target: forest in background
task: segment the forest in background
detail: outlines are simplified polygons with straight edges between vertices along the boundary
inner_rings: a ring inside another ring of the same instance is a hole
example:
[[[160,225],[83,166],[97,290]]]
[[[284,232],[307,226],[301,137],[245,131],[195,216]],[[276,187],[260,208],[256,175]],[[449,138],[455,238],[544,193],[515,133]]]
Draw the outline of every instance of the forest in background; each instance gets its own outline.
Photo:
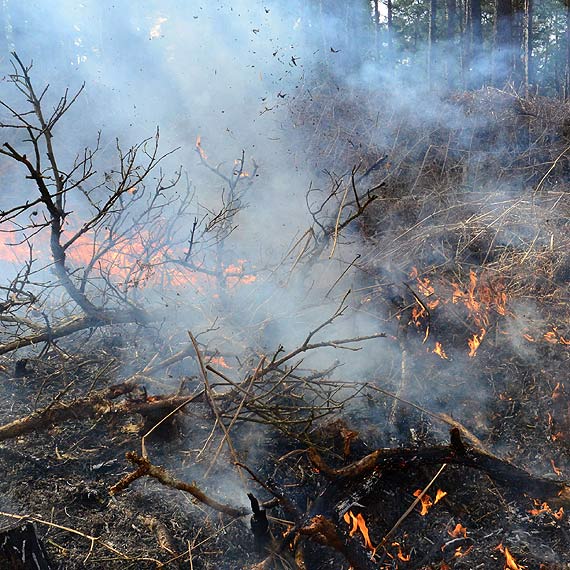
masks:
[[[318,26],[322,34],[325,49],[351,51],[359,63],[369,62],[385,72],[408,71],[420,82],[428,83],[432,87],[446,86],[451,89],[475,89],[485,85],[502,86],[509,81],[524,93],[557,96],[567,99],[570,95],[570,2],[523,0],[384,0],[358,1],[350,2],[318,2],[319,13],[324,22],[332,18],[344,23],[339,29],[324,25]]]

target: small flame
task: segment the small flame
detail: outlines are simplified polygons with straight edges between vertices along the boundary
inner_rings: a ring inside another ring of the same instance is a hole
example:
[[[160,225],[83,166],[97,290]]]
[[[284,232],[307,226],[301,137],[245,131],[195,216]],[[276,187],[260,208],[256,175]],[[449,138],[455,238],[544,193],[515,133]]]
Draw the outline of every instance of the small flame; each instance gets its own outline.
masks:
[[[547,332],[543,336],[546,341],[551,344],[561,344],[566,346],[570,346],[570,340],[567,339],[560,334],[556,326],[553,326],[551,331]]]
[[[417,489],[412,495],[417,498],[421,496],[421,506],[420,515],[422,516],[426,516],[433,503],[430,496],[427,494],[421,495],[422,491],[421,489]]]
[[[371,543],[369,535],[369,531],[364,518],[360,512],[356,515],[351,511],[346,512],[343,518],[345,522],[351,526],[349,533],[350,537],[354,536],[359,530],[363,537],[365,542],[365,546],[374,553],[376,550]]]
[[[447,492],[444,491],[440,489],[438,489],[436,494],[436,498],[435,499],[434,504],[436,504],[441,500],[447,495]]]
[[[202,160],[207,161],[208,157],[203,148],[201,142],[201,137],[199,134],[196,139],[196,149],[202,159]]]
[[[457,547],[455,550],[454,554],[454,558],[461,558],[467,556],[473,548],[473,545],[471,545],[465,550],[464,551],[462,546]]]
[[[432,352],[438,355],[443,359],[449,359],[443,348],[441,342],[437,341],[436,340],[435,347]]]
[[[231,367],[232,366],[228,365],[224,357],[222,356],[218,356],[216,357],[212,357],[210,361],[210,364],[223,368],[230,369]]]
[[[404,554],[401,545],[397,542],[393,542],[392,545],[398,548],[397,556],[401,561],[406,562],[410,561],[411,559],[411,554]]]
[[[528,511],[532,516],[537,516],[541,514],[546,513],[551,515],[558,520],[562,520],[564,513],[564,508],[560,507],[557,511],[553,511],[549,504],[546,502],[542,502],[536,499],[533,499],[533,502],[536,508]]]
[[[467,529],[459,523],[458,522],[453,530],[448,530],[448,534],[453,538],[467,538]]]
[[[482,341],[486,334],[486,330],[482,327],[480,334],[473,334],[472,338],[468,340],[468,345],[470,349],[468,356],[472,358],[476,355],[478,349]]]
[[[240,178],[246,178],[250,177],[250,173],[244,170],[243,171],[243,167],[242,160],[238,159],[234,159],[234,175],[238,176],[238,174]]]
[[[501,542],[494,550],[498,550],[505,555],[505,563],[504,570],[525,570],[525,567],[518,565],[516,561],[506,546],[505,548]]]

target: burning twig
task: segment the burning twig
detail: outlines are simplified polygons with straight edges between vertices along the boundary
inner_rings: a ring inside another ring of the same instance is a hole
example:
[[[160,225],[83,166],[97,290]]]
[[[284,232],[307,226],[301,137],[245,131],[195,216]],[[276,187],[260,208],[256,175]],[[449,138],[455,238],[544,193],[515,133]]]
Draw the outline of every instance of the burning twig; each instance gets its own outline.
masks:
[[[127,475],[108,490],[112,496],[121,493],[136,480],[144,476],[148,476],[154,478],[164,485],[168,487],[186,492],[190,494],[199,501],[215,510],[233,517],[239,517],[247,515],[248,511],[242,508],[240,509],[220,502],[206,495],[197,485],[179,480],[163,468],[153,464],[146,458],[140,456],[135,452],[128,452],[125,457],[138,468],[135,471]]]

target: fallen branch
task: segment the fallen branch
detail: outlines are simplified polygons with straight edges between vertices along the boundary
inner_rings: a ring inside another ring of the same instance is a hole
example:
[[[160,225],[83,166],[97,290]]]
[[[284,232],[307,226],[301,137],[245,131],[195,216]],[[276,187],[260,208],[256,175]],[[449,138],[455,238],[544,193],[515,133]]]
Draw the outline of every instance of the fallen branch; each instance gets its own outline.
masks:
[[[568,483],[535,476],[521,468],[488,452],[463,444],[458,428],[451,429],[451,445],[437,446],[420,449],[378,449],[358,461],[341,468],[332,468],[323,459],[314,448],[308,450],[308,456],[317,469],[330,478],[337,479],[350,479],[364,476],[378,469],[400,470],[418,465],[441,464],[448,463],[468,466],[485,472],[493,479],[520,491],[530,492],[534,495],[566,502],[570,502],[570,487]]]
[[[125,383],[92,393],[87,397],[77,399],[71,402],[57,402],[22,418],[17,419],[0,427],[0,441],[6,440],[37,431],[49,429],[50,427],[71,419],[87,419],[120,414],[139,414],[143,415],[162,413],[167,413],[181,404],[189,400],[188,396],[168,396],[155,400],[126,400],[115,404],[111,400],[132,391],[137,385],[133,383]]]
[[[248,510],[244,508],[237,508],[220,502],[206,495],[202,490],[193,483],[188,483],[178,479],[162,467],[152,464],[148,459],[138,455],[136,452],[128,452],[125,457],[138,468],[135,471],[127,475],[109,489],[110,495],[116,495],[123,491],[136,480],[144,476],[148,476],[154,478],[164,485],[168,487],[186,492],[190,494],[199,501],[215,510],[233,517],[241,517],[250,514]]]

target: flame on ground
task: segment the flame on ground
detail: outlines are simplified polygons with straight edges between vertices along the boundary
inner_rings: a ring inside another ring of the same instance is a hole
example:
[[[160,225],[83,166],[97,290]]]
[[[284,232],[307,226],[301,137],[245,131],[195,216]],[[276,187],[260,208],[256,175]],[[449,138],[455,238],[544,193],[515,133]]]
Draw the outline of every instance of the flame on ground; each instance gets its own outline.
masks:
[[[552,515],[556,520],[562,520],[564,513],[564,508],[560,507],[557,511],[553,511],[549,504],[546,502],[542,502],[537,499],[533,499],[533,502],[536,508],[532,509],[528,511],[532,516],[537,516],[544,513]]]
[[[353,536],[359,531],[362,535],[364,539],[365,545],[374,554],[376,550],[372,544],[369,535],[369,531],[364,518],[360,512],[356,515],[351,511],[349,511],[344,514],[343,520],[348,524],[352,526],[349,532],[349,536]]]
[[[434,501],[434,505],[438,503],[441,500],[447,495],[447,492],[440,489],[438,489],[436,493],[436,496]]]
[[[457,523],[453,530],[448,530],[448,534],[453,538],[467,538],[467,529],[459,523]]]
[[[421,498],[421,505],[420,516],[426,516],[433,503],[430,496],[428,494],[424,494]],[[412,495],[417,498],[421,496],[422,490],[418,488]]]
[[[224,357],[222,356],[215,356],[217,357],[212,357],[210,360],[210,364],[214,365],[215,366],[227,369],[230,369],[231,367],[226,361]]]
[[[500,551],[505,557],[505,563],[504,570],[525,570],[525,566],[518,565],[515,559],[512,555],[507,547],[504,547],[501,542],[495,549]]]
[[[442,344],[438,341],[436,341],[435,346],[435,347],[432,352],[440,356],[440,358],[449,360],[449,358],[443,348]]]
[[[392,545],[398,548],[397,556],[401,561],[406,562],[410,561],[411,559],[411,554],[404,554],[404,553],[401,546],[399,542],[393,542]]]
[[[476,355],[478,349],[482,341],[486,334],[486,329],[482,328],[480,334],[473,334],[472,338],[468,340],[468,345],[470,350],[468,356],[472,358]]]
[[[462,546],[457,547],[455,550],[454,554],[454,558],[461,558],[467,556],[473,548],[473,545],[471,545],[466,549],[464,551]]]

